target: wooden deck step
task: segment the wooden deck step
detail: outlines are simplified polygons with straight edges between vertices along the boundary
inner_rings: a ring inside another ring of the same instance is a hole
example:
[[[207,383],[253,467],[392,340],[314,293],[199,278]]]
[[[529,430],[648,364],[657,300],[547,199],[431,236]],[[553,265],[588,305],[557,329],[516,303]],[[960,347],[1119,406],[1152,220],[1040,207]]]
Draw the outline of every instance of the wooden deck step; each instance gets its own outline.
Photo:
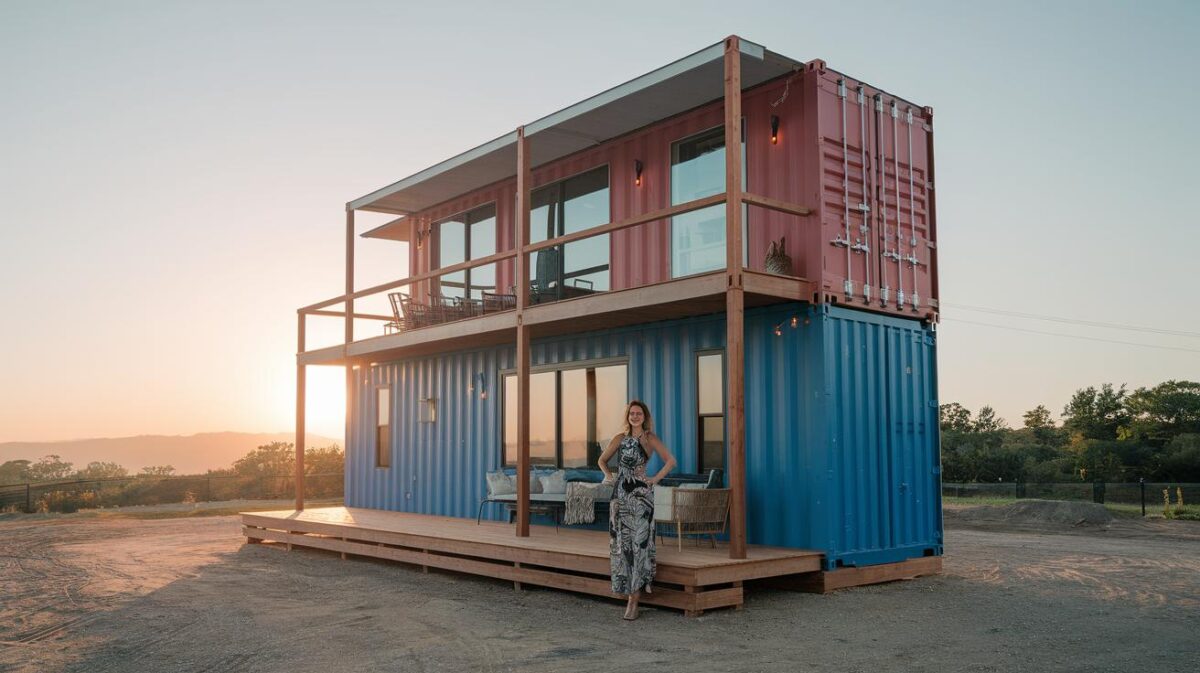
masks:
[[[407,563],[418,566],[491,577],[523,584],[543,586],[618,599],[622,598],[610,592],[608,534],[598,531],[532,526],[530,537],[517,538],[511,525],[445,517],[339,507],[314,510],[242,513],[243,533],[249,543],[268,542],[293,547],[306,547]],[[815,551],[751,546],[746,559],[729,559],[727,548],[689,547],[681,551],[670,545],[660,545],[657,551],[657,570],[653,593],[643,596],[642,602],[681,610],[689,616],[720,607],[742,607],[743,581],[813,572],[821,567],[822,554]]]

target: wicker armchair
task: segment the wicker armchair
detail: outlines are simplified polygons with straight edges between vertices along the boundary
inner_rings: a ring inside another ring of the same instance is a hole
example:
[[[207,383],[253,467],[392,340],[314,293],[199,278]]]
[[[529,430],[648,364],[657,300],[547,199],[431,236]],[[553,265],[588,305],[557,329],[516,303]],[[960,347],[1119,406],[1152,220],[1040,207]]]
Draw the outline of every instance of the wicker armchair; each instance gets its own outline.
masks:
[[[655,525],[665,525],[668,529],[673,526],[677,537],[678,548],[682,551],[682,539],[685,534],[708,535],[710,539],[710,545],[715,547],[715,535],[725,533],[728,516],[731,490],[727,488],[698,488],[660,487],[669,491],[670,507],[661,507],[656,504],[655,517]]]

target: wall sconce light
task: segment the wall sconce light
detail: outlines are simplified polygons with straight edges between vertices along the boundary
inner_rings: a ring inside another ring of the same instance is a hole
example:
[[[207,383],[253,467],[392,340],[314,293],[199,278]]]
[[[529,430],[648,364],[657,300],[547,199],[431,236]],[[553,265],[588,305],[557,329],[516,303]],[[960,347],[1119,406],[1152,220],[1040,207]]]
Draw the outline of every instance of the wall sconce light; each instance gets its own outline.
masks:
[[[640,160],[635,160],[635,186],[640,187],[642,184],[643,162]]]
[[[418,223],[416,233],[416,244],[418,249],[422,248],[423,244],[423,240],[427,233],[425,230],[422,230]]]
[[[780,122],[780,118],[776,115],[771,115],[770,119],[771,131],[771,144],[777,144],[778,140],[778,133]]]

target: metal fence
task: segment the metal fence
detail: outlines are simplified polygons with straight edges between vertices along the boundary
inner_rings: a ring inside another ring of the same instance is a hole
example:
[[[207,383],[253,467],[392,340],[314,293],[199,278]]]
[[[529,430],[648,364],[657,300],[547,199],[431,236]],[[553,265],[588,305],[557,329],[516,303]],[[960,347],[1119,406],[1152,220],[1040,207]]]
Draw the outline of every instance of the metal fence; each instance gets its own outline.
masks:
[[[292,498],[295,494],[295,476],[290,475],[207,475],[164,477],[146,476],[8,485],[0,486],[0,510],[70,512],[90,508],[234,500],[281,499]],[[305,475],[305,494],[311,498],[343,497],[344,481],[342,473]]]
[[[1123,483],[1093,482],[1039,483],[1015,482],[999,482],[995,483],[942,483],[942,494],[947,497],[970,498],[1035,499],[1088,501],[1102,503],[1141,505],[1150,510],[1161,509],[1163,504],[1163,490],[1169,490],[1171,502],[1175,503],[1181,491],[1185,503],[1195,505],[1200,503],[1200,484],[1191,483],[1129,482]]]

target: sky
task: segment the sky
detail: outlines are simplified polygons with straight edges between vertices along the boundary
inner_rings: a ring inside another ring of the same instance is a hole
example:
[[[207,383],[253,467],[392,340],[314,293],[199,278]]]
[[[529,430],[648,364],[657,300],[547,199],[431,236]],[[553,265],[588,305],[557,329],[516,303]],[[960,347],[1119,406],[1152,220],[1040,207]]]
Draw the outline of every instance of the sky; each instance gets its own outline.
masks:
[[[0,0],[0,442],[217,431],[285,431],[293,427],[296,308],[342,293],[344,203],[735,33],[798,60],[815,59],[935,110],[940,285],[944,309],[939,331],[939,397],[977,409],[987,403],[1016,426],[1025,410],[1044,403],[1057,416],[1074,390],[1107,382],[1138,387],[1173,379],[1200,380],[1200,303],[1195,272],[1200,236],[1195,205],[1200,129],[1200,4],[1189,2],[822,3],[804,2],[407,3],[403,2],[80,2]],[[337,368],[309,368],[309,430],[335,438],[343,434],[343,381]],[[358,287],[405,276],[405,244],[363,240],[358,248]],[[310,344],[332,343],[342,329],[338,318],[310,319]],[[360,232],[380,222],[363,214]]]

